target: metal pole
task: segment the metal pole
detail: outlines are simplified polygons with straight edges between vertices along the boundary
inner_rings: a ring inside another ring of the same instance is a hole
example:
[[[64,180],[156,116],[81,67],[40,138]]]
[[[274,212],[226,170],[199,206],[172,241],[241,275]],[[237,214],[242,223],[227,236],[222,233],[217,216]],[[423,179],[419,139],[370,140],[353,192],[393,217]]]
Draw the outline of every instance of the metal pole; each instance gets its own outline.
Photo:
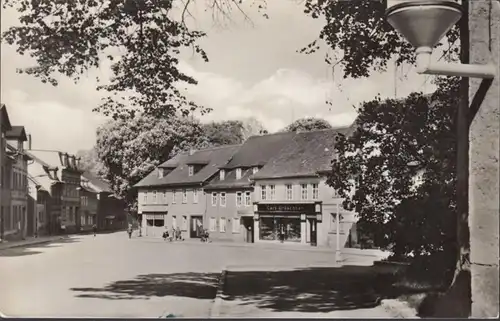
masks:
[[[336,207],[337,212],[336,215],[336,246],[335,259],[337,263],[340,263],[342,260],[341,256],[340,243],[340,217],[339,204],[337,204]]]

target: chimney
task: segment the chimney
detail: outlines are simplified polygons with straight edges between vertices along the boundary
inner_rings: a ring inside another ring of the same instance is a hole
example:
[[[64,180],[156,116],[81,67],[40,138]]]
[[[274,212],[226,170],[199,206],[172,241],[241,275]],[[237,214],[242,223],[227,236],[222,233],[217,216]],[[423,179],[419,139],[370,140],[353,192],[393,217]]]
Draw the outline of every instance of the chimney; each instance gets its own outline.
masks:
[[[32,138],[31,134],[28,134],[28,150],[31,150],[32,148]]]

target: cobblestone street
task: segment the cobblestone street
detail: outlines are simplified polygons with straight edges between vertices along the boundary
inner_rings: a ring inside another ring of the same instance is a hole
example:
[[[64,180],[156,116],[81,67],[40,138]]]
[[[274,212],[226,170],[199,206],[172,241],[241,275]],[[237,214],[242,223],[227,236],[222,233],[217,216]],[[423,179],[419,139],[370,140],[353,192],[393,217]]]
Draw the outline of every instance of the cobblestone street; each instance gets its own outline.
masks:
[[[208,317],[215,296],[218,279],[223,268],[227,266],[278,266],[298,267],[334,265],[334,253],[278,248],[264,248],[256,244],[247,246],[189,241],[176,243],[166,243],[157,238],[128,238],[124,232],[107,234],[75,236],[50,243],[0,250],[0,282],[2,286],[0,293],[0,311],[7,316],[18,317],[158,317],[169,313],[185,317]]]

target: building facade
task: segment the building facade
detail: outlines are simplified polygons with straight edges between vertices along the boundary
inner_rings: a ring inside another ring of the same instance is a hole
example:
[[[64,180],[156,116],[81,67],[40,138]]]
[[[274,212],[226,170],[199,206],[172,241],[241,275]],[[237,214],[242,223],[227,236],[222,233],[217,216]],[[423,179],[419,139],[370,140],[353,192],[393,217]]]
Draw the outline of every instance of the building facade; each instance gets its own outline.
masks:
[[[10,174],[9,167],[7,163],[7,143],[5,135],[12,128],[8,114],[6,106],[2,103],[0,106],[0,134],[1,132],[0,141],[0,210],[0,240],[4,240],[4,234],[6,225],[5,221],[7,217],[10,219]]]
[[[141,233],[145,236],[160,237],[165,230],[180,229],[184,238],[198,238],[201,229],[208,225],[206,212],[208,199],[203,191],[204,186],[218,173],[220,166],[224,166],[237,150],[239,145],[212,148],[180,154],[164,163],[137,184],[138,192],[138,212],[141,223]]]

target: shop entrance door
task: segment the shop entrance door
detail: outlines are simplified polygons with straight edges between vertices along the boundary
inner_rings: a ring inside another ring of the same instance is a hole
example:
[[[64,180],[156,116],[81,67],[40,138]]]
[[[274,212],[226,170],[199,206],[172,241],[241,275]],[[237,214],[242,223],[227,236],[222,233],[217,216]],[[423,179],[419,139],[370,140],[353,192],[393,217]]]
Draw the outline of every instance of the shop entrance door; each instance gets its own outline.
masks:
[[[242,217],[242,220],[245,231],[245,242],[250,243],[254,243],[254,237],[253,226],[254,222],[253,221],[253,217]]]
[[[310,229],[309,231],[310,235],[310,242],[311,246],[317,246],[317,220],[315,219],[309,219],[309,223]]]
[[[199,233],[203,227],[203,217],[201,216],[191,216],[191,222],[190,234],[190,238],[200,238],[200,234]]]

